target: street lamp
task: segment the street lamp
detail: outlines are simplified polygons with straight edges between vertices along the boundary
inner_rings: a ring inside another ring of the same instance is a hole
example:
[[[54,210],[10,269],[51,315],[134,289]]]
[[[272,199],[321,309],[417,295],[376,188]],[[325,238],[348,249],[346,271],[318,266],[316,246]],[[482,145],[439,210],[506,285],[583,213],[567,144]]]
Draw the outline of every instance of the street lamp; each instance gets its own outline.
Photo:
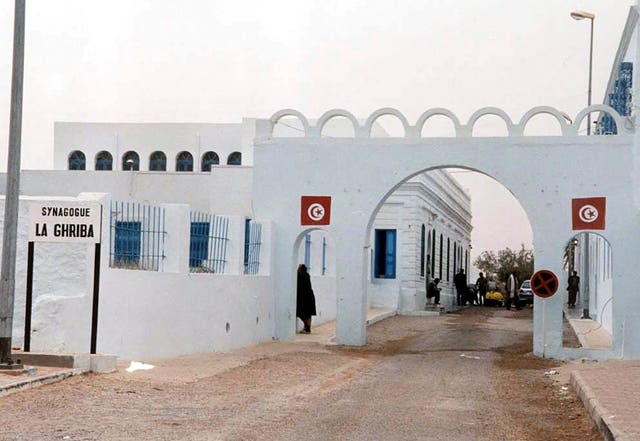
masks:
[[[581,20],[586,19],[590,20],[590,38],[589,61],[589,68],[588,91],[588,106],[592,105],[591,104],[592,86],[592,69],[593,47],[593,35],[594,23],[595,15],[591,13],[583,11],[574,11],[570,13],[571,17],[576,20]],[[590,135],[591,131],[591,116],[590,112],[587,116],[587,135]]]

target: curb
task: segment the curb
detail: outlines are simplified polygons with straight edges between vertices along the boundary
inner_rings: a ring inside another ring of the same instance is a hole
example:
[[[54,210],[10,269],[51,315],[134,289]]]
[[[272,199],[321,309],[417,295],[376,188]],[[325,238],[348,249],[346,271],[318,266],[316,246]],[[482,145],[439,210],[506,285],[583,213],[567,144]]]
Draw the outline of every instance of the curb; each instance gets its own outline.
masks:
[[[598,401],[596,396],[578,371],[572,371],[570,375],[570,383],[576,392],[592,419],[603,435],[606,441],[632,441],[629,437],[617,428],[612,425],[610,419],[607,415],[610,414]]]
[[[0,387],[0,397],[8,396],[8,395],[33,388],[61,381],[72,376],[79,375],[83,373],[80,369],[73,369],[62,372],[55,373],[39,377],[20,380]]]
[[[366,320],[366,325],[368,326],[388,318],[397,315],[397,311],[388,311],[390,312],[383,313]]]

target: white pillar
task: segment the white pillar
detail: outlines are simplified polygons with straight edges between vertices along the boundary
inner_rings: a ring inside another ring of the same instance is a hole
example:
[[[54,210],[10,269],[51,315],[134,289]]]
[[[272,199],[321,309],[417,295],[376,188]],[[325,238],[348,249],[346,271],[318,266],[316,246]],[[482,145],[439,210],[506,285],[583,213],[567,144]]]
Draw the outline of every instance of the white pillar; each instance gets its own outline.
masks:
[[[166,233],[165,240],[165,258],[162,265],[162,272],[179,273],[185,274],[189,272],[189,256],[190,234],[190,206],[185,204],[160,204],[165,211],[165,229]]]

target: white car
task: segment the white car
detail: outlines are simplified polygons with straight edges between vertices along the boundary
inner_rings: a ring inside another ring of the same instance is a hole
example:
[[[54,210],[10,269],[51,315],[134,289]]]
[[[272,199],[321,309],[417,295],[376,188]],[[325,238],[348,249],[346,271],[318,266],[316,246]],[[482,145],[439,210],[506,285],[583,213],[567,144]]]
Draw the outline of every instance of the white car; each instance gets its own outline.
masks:
[[[531,289],[530,280],[524,280],[518,292],[519,299],[521,304],[533,304],[533,293]]]

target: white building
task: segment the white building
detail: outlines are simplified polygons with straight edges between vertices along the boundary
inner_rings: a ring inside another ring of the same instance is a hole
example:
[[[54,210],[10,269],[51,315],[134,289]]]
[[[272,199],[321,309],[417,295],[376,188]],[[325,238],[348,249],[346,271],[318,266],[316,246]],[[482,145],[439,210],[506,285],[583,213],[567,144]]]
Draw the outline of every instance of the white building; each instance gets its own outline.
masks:
[[[25,305],[27,232],[29,205],[43,202],[93,200],[103,204],[103,221],[97,351],[112,353],[128,358],[153,358],[239,347],[275,338],[276,296],[270,265],[273,257],[271,238],[279,229],[267,219],[254,219],[252,194],[253,178],[253,143],[262,120],[244,119],[241,124],[161,124],[55,123],[54,171],[26,171],[22,172],[14,328],[14,347],[23,345]],[[445,171],[439,170],[417,176],[397,189],[380,210],[374,228],[393,232],[397,247],[393,255],[394,273],[381,276],[370,270],[370,305],[394,309],[413,310],[424,308],[426,277],[430,275],[443,279],[443,303],[452,303],[452,268],[467,265],[471,221],[469,197]],[[93,250],[92,246],[37,243],[34,270],[34,303],[30,350],[89,351],[93,279]],[[298,262],[309,265],[319,313],[314,324],[337,318],[335,242],[327,232],[313,231],[301,242]],[[296,164],[277,164],[284,171]],[[7,176],[0,175],[0,186]]]

